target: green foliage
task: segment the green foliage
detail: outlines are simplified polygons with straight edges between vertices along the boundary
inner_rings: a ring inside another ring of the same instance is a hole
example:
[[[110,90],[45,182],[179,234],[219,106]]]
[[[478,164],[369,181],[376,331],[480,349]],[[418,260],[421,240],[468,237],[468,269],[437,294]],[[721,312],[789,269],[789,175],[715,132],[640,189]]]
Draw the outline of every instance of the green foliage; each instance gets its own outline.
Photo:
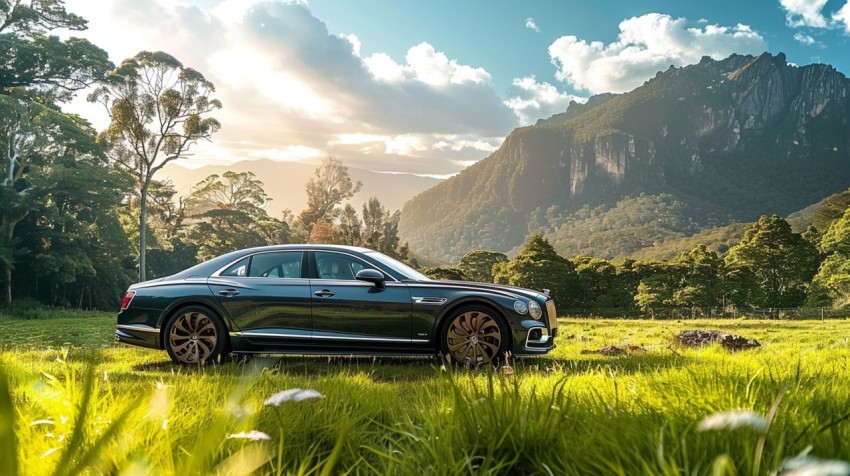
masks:
[[[188,227],[188,241],[198,249],[197,258],[201,261],[235,250],[264,245],[289,243],[289,224],[268,215],[266,208],[270,200],[263,189],[263,184],[251,173],[226,172],[220,177],[214,173],[196,185],[186,203],[186,220]]]
[[[569,307],[578,303],[579,285],[574,265],[569,261],[557,254],[549,242],[540,235],[534,234],[524,246],[522,250],[514,259],[493,265],[494,282],[539,290],[549,289],[552,297],[561,307]]]
[[[306,186],[308,205],[299,215],[296,223],[298,227],[303,228],[308,236],[316,222],[320,220],[332,220],[338,216],[340,212],[338,206],[358,192],[362,186],[361,182],[353,182],[348,173],[348,168],[337,158],[329,156],[323,160],[321,166],[316,169],[314,177],[309,180]]]
[[[108,154],[116,165],[134,176],[139,190],[140,213],[139,218],[139,276],[141,281],[146,280],[147,197],[151,183],[157,172],[170,162],[183,158],[191,146],[199,141],[208,140],[221,126],[210,114],[222,107],[220,101],[212,98],[215,89],[213,84],[196,71],[185,67],[168,53],[143,51],[125,60],[88,97],[88,101],[102,104],[110,114],[110,126],[97,137],[106,146]]]
[[[627,309],[633,306],[633,297],[636,292],[637,282],[632,262],[625,262],[618,266],[604,259],[579,256],[571,260],[576,268],[580,292],[580,298],[576,306],[584,308],[618,308]]]
[[[8,153],[3,181],[0,185],[0,242],[2,249],[0,264],[7,272],[1,279],[5,284],[4,302],[11,302],[13,289],[20,296],[36,297],[50,304],[96,307],[112,306],[129,281],[119,260],[126,252],[127,242],[118,223],[117,208],[133,182],[127,175],[106,166],[102,149],[96,144],[92,128],[78,117],[65,115],[53,105],[35,102],[29,94],[18,90],[12,95],[0,95],[0,147]],[[21,271],[13,279],[11,266]]]
[[[751,290],[749,304],[759,307],[790,307],[800,305],[805,298],[806,288],[817,270],[819,262],[819,256],[814,246],[797,233],[793,233],[789,224],[779,216],[762,216],[759,221],[746,230],[740,243],[731,249],[725,259],[728,268],[748,268],[755,275],[757,287]]]
[[[470,278],[465,274],[463,270],[455,267],[441,266],[443,267],[430,267],[422,269],[421,272],[430,278],[440,280],[445,280],[466,281]]]
[[[63,0],[39,0],[23,1],[0,1],[0,81],[0,94],[6,94],[11,88],[26,88],[56,99],[69,100],[73,93],[90,85],[101,78],[113,67],[106,52],[84,39],[76,38],[61,39],[48,33],[55,30],[86,30],[86,20],[66,11]]]
[[[782,56],[773,57],[768,54],[757,57],[737,55],[664,71],[634,90],[621,95],[591,98],[586,106],[571,105],[567,112],[529,127],[515,129],[492,155],[410,200],[403,209],[400,233],[416,251],[452,262],[471,249],[515,250],[533,233],[543,233],[563,256],[586,255],[609,259],[672,259],[702,243],[722,254],[739,239],[740,223],[753,221],[764,214],[786,215],[818,202],[831,193],[847,189],[850,164],[845,159],[849,150],[845,136],[848,103],[838,90],[827,84],[846,84],[846,76],[825,65],[790,67]],[[755,103],[762,113],[751,118],[754,124],[743,125],[727,118],[743,118]],[[802,105],[812,100],[829,106],[814,117]],[[783,77],[782,85],[797,84],[792,88],[782,88],[775,78]]]
[[[457,267],[472,281],[489,283],[493,282],[493,268],[495,264],[506,262],[508,259],[506,255],[499,252],[484,250],[473,250],[464,255],[459,261]]]

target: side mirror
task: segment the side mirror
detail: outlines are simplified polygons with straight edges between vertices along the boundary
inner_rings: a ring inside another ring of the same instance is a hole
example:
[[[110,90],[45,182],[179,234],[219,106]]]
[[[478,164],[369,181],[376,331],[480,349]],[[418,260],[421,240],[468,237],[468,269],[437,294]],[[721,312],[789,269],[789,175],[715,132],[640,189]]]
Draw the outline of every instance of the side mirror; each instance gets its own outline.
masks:
[[[378,271],[378,270],[366,268],[361,270],[356,273],[355,278],[359,280],[373,283],[377,289],[385,289],[385,277],[382,272]]]

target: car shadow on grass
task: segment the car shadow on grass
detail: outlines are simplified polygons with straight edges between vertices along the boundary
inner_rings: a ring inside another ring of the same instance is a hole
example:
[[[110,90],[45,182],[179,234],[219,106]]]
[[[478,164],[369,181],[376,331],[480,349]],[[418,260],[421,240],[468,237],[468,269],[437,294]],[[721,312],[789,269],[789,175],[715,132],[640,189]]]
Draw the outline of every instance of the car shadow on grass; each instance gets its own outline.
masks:
[[[331,356],[313,355],[257,355],[243,354],[234,357],[224,363],[209,364],[202,366],[184,366],[166,360],[135,365],[132,370],[139,372],[166,373],[181,371],[188,373],[198,372],[227,375],[242,375],[247,372],[272,372],[295,376],[321,377],[338,375],[369,374],[372,380],[387,381],[431,379],[440,369],[441,365],[436,356],[379,356],[335,355]]]
[[[513,358],[498,366],[486,366],[471,368],[446,366],[435,356],[362,356],[340,355],[329,356],[299,355],[280,356],[276,355],[240,355],[223,364],[210,364],[203,366],[182,366],[166,360],[141,364],[132,367],[136,372],[169,373],[180,371],[188,373],[198,372],[221,375],[242,375],[248,372],[273,372],[289,376],[330,377],[340,375],[368,374],[372,381],[415,381],[432,379],[447,370],[466,375],[485,374],[491,371],[521,375],[551,375],[555,373],[567,376],[601,371],[622,374],[636,374],[686,366],[694,359],[677,353],[661,354],[648,353],[644,354],[627,354],[616,356],[586,355],[576,358],[558,358],[550,356]]]
[[[654,372],[660,370],[683,368],[693,362],[693,358],[679,354],[671,353],[659,354],[651,353],[643,354],[626,354],[614,356],[594,355],[583,355],[577,358],[551,357],[528,357],[515,360],[514,367],[515,371],[535,371],[548,373],[559,372],[567,375],[601,371],[622,374],[633,374]]]

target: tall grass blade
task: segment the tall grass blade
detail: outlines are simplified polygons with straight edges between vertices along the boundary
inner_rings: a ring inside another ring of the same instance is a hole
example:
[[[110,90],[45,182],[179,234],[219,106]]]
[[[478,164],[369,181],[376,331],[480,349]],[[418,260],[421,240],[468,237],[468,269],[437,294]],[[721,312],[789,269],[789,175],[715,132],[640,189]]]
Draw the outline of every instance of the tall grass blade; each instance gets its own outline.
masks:
[[[18,476],[18,470],[17,439],[15,432],[15,410],[12,401],[11,391],[8,379],[2,362],[0,362],[0,474],[12,476]]]

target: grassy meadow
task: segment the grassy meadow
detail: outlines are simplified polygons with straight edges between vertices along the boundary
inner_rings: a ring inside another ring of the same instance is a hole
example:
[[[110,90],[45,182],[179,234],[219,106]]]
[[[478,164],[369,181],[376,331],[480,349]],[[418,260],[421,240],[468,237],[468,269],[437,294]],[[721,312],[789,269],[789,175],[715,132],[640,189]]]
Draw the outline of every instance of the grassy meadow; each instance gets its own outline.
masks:
[[[709,320],[670,321],[561,319],[557,349],[550,356],[512,360],[510,369],[443,369],[434,359],[274,356],[203,368],[183,368],[171,364],[166,353],[113,344],[114,316],[103,314],[27,320],[0,317],[0,474],[122,474],[554,474],[768,474],[798,466],[850,471],[850,368],[850,320],[805,321]],[[680,329],[718,328],[760,340],[762,348],[730,354],[717,345],[690,350],[672,344]],[[643,348],[620,357],[581,353],[611,345],[633,345]],[[316,390],[312,392],[278,394],[288,389]]]

